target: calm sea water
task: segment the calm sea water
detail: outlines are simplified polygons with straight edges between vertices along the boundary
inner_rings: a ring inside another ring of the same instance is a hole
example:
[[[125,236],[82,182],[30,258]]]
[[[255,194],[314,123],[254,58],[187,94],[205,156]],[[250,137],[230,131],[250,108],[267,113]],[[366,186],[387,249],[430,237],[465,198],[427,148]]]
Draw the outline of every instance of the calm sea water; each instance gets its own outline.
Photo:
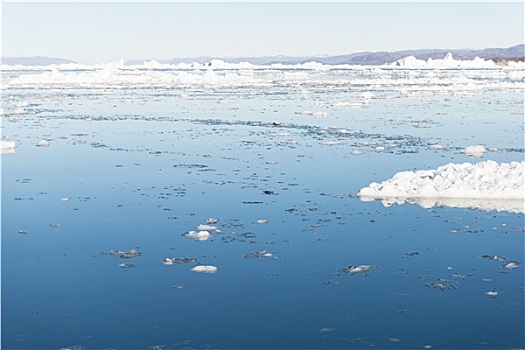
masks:
[[[523,160],[523,93],[490,92],[457,96],[445,94],[377,98],[364,108],[339,108],[318,103],[320,99],[343,100],[345,91],[312,91],[279,96],[252,90],[195,91],[185,94],[149,89],[128,91],[54,90],[11,90],[3,104],[29,103],[21,114],[3,116],[2,134],[17,141],[16,153],[2,155],[2,349],[180,349],[185,348],[258,349],[423,349],[511,349],[524,347],[524,245],[523,214],[444,207],[428,209],[409,204],[385,207],[379,202],[361,202],[354,194],[373,181],[382,181],[403,170],[432,169],[444,164],[489,159],[500,161]],[[210,217],[218,219],[217,229],[206,242],[183,236]],[[190,271],[197,263],[163,266],[164,258],[190,258],[218,268],[215,275]],[[479,144],[506,150],[488,153],[481,159],[467,158],[459,148]],[[112,251],[140,250],[137,258],[123,259]],[[370,269],[350,275],[344,267],[366,265]],[[326,111],[326,117],[306,116],[303,111]],[[427,149],[428,142],[446,146],[441,152]],[[35,146],[42,138],[50,141],[50,147]],[[503,268],[507,261],[517,262],[517,269]],[[250,258],[263,250],[273,255]],[[383,152],[374,151],[373,146],[386,146]]]

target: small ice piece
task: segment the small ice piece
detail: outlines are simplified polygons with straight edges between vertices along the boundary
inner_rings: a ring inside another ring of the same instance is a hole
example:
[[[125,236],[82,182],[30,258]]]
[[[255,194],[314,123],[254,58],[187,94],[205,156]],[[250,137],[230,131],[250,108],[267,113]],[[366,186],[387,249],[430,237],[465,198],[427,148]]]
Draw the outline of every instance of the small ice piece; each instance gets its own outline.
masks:
[[[355,150],[351,152],[351,155],[362,155],[364,152],[357,150]]]
[[[513,269],[518,268],[518,264],[516,264],[515,262],[511,262],[507,264],[502,267],[509,269]]]
[[[210,265],[198,265],[200,266],[195,266],[195,267],[191,269],[191,271],[201,273],[214,273],[216,272],[218,268],[216,266]]]
[[[70,200],[70,198],[68,197],[64,197],[59,200],[62,202],[69,202]]]
[[[188,237],[194,238],[200,241],[204,241],[209,239],[210,237],[210,232],[202,230],[198,232],[196,231],[190,231],[185,233],[184,235]]]
[[[217,230],[217,226],[205,225],[202,224],[197,226],[197,229],[201,231],[212,231]]]
[[[371,267],[370,265],[349,265],[351,266],[344,267],[343,270],[345,273],[356,274],[360,272],[367,271],[368,271],[372,268]]]
[[[162,264],[167,265],[177,265],[191,263],[197,263],[197,260],[192,258],[167,258],[162,261]]]
[[[325,117],[329,114],[326,112],[318,111],[314,112],[312,111],[306,110],[300,113],[299,114],[311,116],[318,117]]]
[[[48,147],[50,146],[50,142],[44,139],[43,139],[39,141],[37,145],[39,147]]]
[[[167,258],[163,260],[162,263],[162,264],[167,265],[172,265],[175,263],[171,260],[173,259]]]
[[[320,143],[322,145],[330,146],[339,145],[342,143],[339,141],[325,141]]]
[[[269,220],[267,219],[260,219],[255,222],[258,224],[265,224],[269,222]]]
[[[271,257],[275,259],[279,259],[278,257],[274,257],[273,254],[265,250],[260,250],[262,251],[258,251],[245,254],[245,258],[250,259],[261,257]]]
[[[209,218],[204,221],[208,224],[212,224],[212,225],[217,223],[218,221],[218,219],[216,218]]]
[[[132,264],[128,264],[122,263],[118,265],[121,268],[133,268],[137,266],[138,265]]]
[[[334,330],[334,328],[322,328],[318,330],[320,331],[319,332],[323,334],[328,333],[332,333]]]
[[[397,343],[401,342],[401,339],[397,338],[389,338],[389,341],[393,343]]]
[[[444,149],[444,146],[443,146],[439,144],[430,144],[429,146],[428,144],[428,149],[433,150],[440,150]]]
[[[486,294],[486,295],[492,298],[494,298],[498,296],[498,292],[496,291],[489,291],[484,293]]]
[[[385,149],[385,147],[383,146],[378,146],[374,147],[374,150],[378,152],[384,151]]]
[[[130,251],[125,251],[119,252],[119,254],[120,258],[127,259],[135,258],[141,255],[142,253],[139,251],[135,249],[131,249]]]
[[[480,145],[476,145],[478,146],[469,146],[463,149],[462,148],[462,153],[466,154],[467,156],[478,157],[482,157],[487,151],[487,150],[484,146]]]

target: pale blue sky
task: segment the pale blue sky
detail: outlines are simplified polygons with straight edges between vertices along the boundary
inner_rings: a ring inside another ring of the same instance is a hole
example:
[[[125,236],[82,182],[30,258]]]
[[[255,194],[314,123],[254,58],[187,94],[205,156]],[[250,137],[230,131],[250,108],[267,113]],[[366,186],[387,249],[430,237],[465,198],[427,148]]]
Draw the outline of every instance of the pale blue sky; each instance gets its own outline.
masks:
[[[178,2],[144,3],[133,2],[49,3],[3,2],[2,39],[3,56],[48,56],[64,58],[87,64],[109,62],[119,59],[166,59],[176,57],[195,57],[205,55],[238,56],[342,54],[363,51],[388,51],[424,48],[472,48],[505,47],[523,43],[524,6],[522,1],[491,3],[453,2],[431,3],[410,2],[400,3],[373,2],[365,3],[348,2],[326,3],[182,3]]]

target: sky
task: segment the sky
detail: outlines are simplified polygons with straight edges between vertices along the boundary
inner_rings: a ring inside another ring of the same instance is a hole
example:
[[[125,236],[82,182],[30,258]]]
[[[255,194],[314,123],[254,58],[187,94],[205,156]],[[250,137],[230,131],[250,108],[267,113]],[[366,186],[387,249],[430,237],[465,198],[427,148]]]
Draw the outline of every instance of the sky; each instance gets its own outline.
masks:
[[[2,57],[49,56],[63,58],[86,64],[106,63],[121,59],[165,59],[185,57],[213,56],[217,57],[286,55],[295,56],[346,54],[363,51],[392,51],[408,49],[434,48],[453,49],[467,48],[510,47],[524,42],[524,2],[405,2],[401,3],[383,2],[336,2],[332,3],[236,2],[225,3],[139,2],[23,2],[8,0],[2,2]]]

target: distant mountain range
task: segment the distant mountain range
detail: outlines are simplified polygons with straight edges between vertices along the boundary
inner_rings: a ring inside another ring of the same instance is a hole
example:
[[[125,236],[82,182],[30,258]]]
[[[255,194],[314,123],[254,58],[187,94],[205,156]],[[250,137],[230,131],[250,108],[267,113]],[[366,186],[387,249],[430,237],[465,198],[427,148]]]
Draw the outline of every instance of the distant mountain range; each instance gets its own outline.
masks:
[[[55,64],[59,64],[76,63],[70,60],[59,58],[37,56],[35,57],[2,57],[1,63],[7,65],[12,65],[35,66],[45,66]]]
[[[389,52],[359,52],[346,55],[328,56],[276,56],[254,57],[214,57],[216,56],[175,58],[167,60],[157,60],[161,63],[177,64],[182,62],[191,63],[195,62],[202,63],[207,63],[214,59],[219,59],[229,63],[235,63],[246,62],[258,65],[277,64],[275,63],[288,64],[299,64],[313,61],[325,64],[331,64],[380,65],[394,62],[408,56],[413,56],[419,59],[426,60],[429,58],[436,59],[443,59],[449,51],[455,59],[464,60],[471,60],[477,57],[496,60],[507,59],[525,59],[525,44],[521,44],[507,48],[467,49],[430,49],[408,50]],[[66,59],[46,57],[4,57],[1,63],[9,65],[23,65],[28,66],[71,63],[75,62]],[[125,62],[126,65],[137,65],[141,64],[146,60],[130,60]]]

